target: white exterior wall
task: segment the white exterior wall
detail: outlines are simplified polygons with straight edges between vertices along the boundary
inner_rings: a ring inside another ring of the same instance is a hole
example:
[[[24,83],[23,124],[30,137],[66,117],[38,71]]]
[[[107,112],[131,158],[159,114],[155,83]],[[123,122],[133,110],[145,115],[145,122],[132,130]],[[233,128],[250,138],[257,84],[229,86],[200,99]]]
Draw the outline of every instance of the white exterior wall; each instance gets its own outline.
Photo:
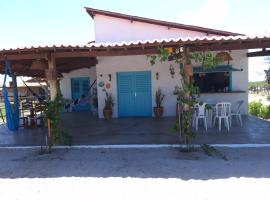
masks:
[[[72,98],[71,89],[71,78],[82,77],[89,77],[90,79],[90,86],[96,79],[96,67],[92,67],[90,68],[85,68],[77,70],[72,71],[69,73],[63,73],[63,78],[60,82],[60,87],[63,97],[67,99],[71,99]]]
[[[95,15],[94,19],[95,39],[95,43],[104,42],[119,42],[128,41],[147,40],[151,40],[165,38],[191,37],[200,36],[206,36],[206,34],[201,32],[191,31],[183,29],[169,28],[165,26],[155,25],[147,23],[140,22],[134,21],[132,22],[129,20],[106,16],[102,15]]]
[[[248,59],[246,56],[247,50],[239,50],[237,51],[233,51],[232,50],[231,55],[233,59],[230,63],[234,68],[243,69],[243,71],[240,71],[232,72],[232,91],[243,91],[246,93],[223,93],[205,94],[201,94],[200,100],[205,101],[219,102],[223,102],[225,101],[230,102],[233,104],[240,100],[244,100],[244,103],[242,107],[242,114],[247,114],[248,112],[248,63]]]
[[[151,71],[152,89],[152,106],[155,106],[155,93],[158,88],[161,88],[165,96],[163,103],[164,111],[164,116],[174,116],[176,112],[175,110],[176,104],[176,96],[173,95],[174,86],[179,85],[179,68],[175,65],[175,74],[174,78],[171,78],[168,64],[158,63],[154,66],[150,66],[149,60],[147,60],[146,56],[142,55],[143,56],[130,56],[108,57],[98,57],[97,74],[97,83],[103,80],[105,84],[107,83],[111,83],[111,88],[107,91],[112,93],[115,101],[115,105],[113,109],[113,116],[116,117],[118,116],[118,111],[117,88],[117,81],[116,72],[141,71]],[[103,113],[104,103],[105,94],[101,87],[98,87],[99,114],[99,117],[103,117]],[[112,74],[112,80],[109,82],[108,74]],[[160,79],[156,80],[156,72],[159,72],[159,78]],[[102,77],[100,76],[102,73]]]
[[[163,102],[164,112],[164,116],[175,116],[176,110],[175,111],[176,103],[176,97],[177,96],[173,95],[174,86],[179,85],[179,77],[180,79],[179,71],[179,67],[174,63],[175,73],[174,78],[171,78],[169,67],[169,63],[158,63],[152,67],[146,57],[146,56],[117,56],[113,57],[98,57],[97,74],[97,83],[102,82],[111,84],[111,88],[106,91],[111,92],[115,101],[115,105],[113,109],[113,116],[118,117],[117,83],[116,72],[141,71],[152,71],[152,106],[155,106],[155,93],[158,88],[161,88],[166,97]],[[232,64],[234,68],[244,69],[244,71],[240,72],[232,72],[232,91],[247,91],[248,83],[248,60],[246,56],[247,51],[245,50],[243,51],[234,51],[230,54],[233,58]],[[245,102],[242,108],[242,113],[247,115],[248,92],[244,93],[223,93],[205,94],[201,94],[200,100],[215,102],[228,101],[232,103],[232,104],[239,100],[244,100]],[[104,102],[105,94],[102,87],[98,87],[99,117],[103,118],[103,114]],[[157,81],[155,76],[156,72],[159,72],[159,78]],[[110,83],[109,79],[108,74],[112,74],[112,79]]]

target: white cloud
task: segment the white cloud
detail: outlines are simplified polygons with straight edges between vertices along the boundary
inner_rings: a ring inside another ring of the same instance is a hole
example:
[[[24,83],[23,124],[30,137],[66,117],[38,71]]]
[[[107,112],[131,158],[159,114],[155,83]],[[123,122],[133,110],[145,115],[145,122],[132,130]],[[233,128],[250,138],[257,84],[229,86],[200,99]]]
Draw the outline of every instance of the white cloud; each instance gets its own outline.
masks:
[[[229,3],[225,0],[206,0],[205,2],[199,10],[189,10],[183,13],[179,16],[179,20],[182,24],[183,23],[200,26],[209,27],[220,27],[220,26],[224,21],[228,13],[229,9]]]

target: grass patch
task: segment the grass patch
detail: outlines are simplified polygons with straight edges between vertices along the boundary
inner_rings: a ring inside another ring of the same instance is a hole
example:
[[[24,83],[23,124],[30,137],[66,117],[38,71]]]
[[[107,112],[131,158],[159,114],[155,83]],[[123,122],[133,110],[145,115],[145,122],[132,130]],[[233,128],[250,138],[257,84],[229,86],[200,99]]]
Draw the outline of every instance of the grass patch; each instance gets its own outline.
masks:
[[[5,111],[4,103],[0,103],[0,123],[2,123],[5,122],[3,121],[2,116],[3,115],[3,118],[5,119],[6,112]],[[1,115],[1,114],[3,114]]]
[[[209,156],[216,156],[226,161],[228,161],[227,157],[222,153],[215,148],[207,144],[203,144],[202,146],[201,144],[201,147],[204,153]]]
[[[263,105],[261,101],[257,102],[252,102],[248,104],[248,110],[250,114],[255,116],[260,117],[264,119],[269,119],[270,117],[270,105],[266,106],[267,105]]]

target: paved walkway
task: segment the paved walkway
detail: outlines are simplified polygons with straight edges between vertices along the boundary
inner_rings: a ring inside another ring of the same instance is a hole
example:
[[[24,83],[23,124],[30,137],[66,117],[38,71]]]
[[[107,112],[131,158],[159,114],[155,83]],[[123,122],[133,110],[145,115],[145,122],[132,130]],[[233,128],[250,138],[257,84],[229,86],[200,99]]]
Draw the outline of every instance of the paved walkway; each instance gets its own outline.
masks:
[[[173,132],[172,129],[175,119],[173,118],[164,118],[159,120],[151,118],[126,118],[114,119],[110,121],[106,121],[94,117],[87,113],[66,113],[62,115],[62,126],[64,130],[73,136],[73,143],[76,145],[85,145],[90,144],[94,145],[107,144],[175,144],[179,142],[177,133]],[[265,121],[251,116],[245,116],[243,119],[244,126],[240,127],[236,124],[234,124],[229,133],[224,128],[220,133],[216,127],[205,132],[201,126],[193,143],[200,144],[206,143],[211,144],[270,144],[270,122]],[[21,129],[16,132],[12,132],[8,131],[5,125],[0,125],[0,146],[25,145],[38,145],[45,144],[46,129]]]

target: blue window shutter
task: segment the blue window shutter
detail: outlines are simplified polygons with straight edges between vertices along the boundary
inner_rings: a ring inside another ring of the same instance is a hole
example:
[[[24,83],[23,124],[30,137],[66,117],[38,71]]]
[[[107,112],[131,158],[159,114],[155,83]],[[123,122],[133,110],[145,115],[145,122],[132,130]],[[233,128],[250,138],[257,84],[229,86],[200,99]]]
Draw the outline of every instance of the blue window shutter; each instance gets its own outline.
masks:
[[[79,98],[80,96],[80,81],[78,79],[72,78],[71,81],[72,98],[74,100]]]
[[[71,87],[72,99],[75,100],[79,99],[83,96],[81,95],[85,95],[86,99],[87,97],[88,99],[90,83],[90,78],[86,77],[77,77],[75,78],[71,78]],[[74,106],[73,110],[76,111],[90,111],[91,109],[91,103],[89,99],[89,103],[85,102],[80,104],[80,103]]]
[[[117,78],[118,98],[118,111],[119,116],[123,117],[126,116],[132,116],[132,115],[134,112],[134,105],[135,101],[134,96],[134,81],[133,74],[131,73],[117,73]]]
[[[135,78],[135,88],[136,92],[135,101],[135,115],[138,116],[151,116],[152,114],[152,101],[151,82],[151,72],[138,72],[134,74]]]

